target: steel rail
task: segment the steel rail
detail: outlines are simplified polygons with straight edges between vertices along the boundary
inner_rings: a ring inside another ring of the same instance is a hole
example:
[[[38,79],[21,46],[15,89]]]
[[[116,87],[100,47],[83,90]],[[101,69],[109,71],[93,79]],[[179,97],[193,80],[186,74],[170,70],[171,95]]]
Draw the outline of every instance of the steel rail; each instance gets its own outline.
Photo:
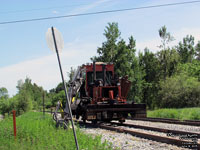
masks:
[[[100,127],[100,128],[109,130],[114,131],[121,133],[127,133],[138,137],[147,139],[152,140],[159,142],[175,145],[181,147],[183,147],[191,149],[198,149],[196,150],[200,149],[200,144],[198,143],[196,143],[184,140],[177,139],[169,137],[165,137],[151,134],[144,133],[136,131],[129,130],[127,129],[123,129],[118,127],[114,127],[100,124],[100,125],[97,126]]]
[[[154,122],[159,122],[173,124],[187,125],[194,126],[200,126],[200,121],[195,121],[189,120],[191,121],[185,120],[181,121],[181,120],[172,119],[158,118],[128,118],[131,120],[147,121]]]
[[[127,130],[129,129],[123,129],[118,126],[119,127],[114,127],[110,125],[106,125],[101,123],[100,124],[84,123],[81,121],[76,121],[76,122],[85,127],[89,127],[100,128],[113,131],[120,133],[127,133],[134,136],[146,139],[155,141],[169,144],[178,146],[179,147],[183,147],[191,149],[200,149],[200,145],[199,143],[195,143],[195,142],[184,140],[177,139],[172,137],[174,136],[165,137],[152,134],[145,133],[137,131]],[[126,124],[120,124],[123,126]],[[176,132],[177,131],[174,131],[174,135]],[[199,134],[198,137],[199,139]]]
[[[147,117],[150,119],[157,119],[166,120],[173,121],[177,121],[190,122],[196,122],[200,123],[200,120],[182,120],[169,118],[159,118]]]
[[[172,135],[181,137],[179,136],[194,136],[198,139],[200,139],[200,135],[199,133],[184,131],[176,130],[166,129],[162,128],[154,127],[139,125],[125,123],[121,124],[121,123],[112,122],[110,123],[115,125],[128,127],[137,128],[141,129],[154,131],[166,133],[168,136]]]

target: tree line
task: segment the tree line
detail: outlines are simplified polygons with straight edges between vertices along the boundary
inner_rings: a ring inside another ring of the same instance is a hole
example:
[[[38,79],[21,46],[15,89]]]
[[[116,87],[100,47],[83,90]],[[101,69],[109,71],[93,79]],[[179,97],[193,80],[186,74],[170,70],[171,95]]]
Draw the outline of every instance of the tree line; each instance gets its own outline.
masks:
[[[113,62],[115,65],[115,72],[120,76],[128,75],[132,83],[132,87],[128,98],[130,101],[134,101],[138,103],[146,103],[149,109],[162,108],[172,108],[195,107],[200,106],[200,41],[195,45],[194,41],[194,37],[192,35],[188,35],[181,40],[176,46],[170,47],[169,43],[173,41],[174,37],[167,30],[166,26],[161,27],[158,31],[159,36],[161,40],[161,45],[159,45],[159,51],[155,53],[151,51],[146,47],[143,52],[136,52],[136,41],[131,35],[127,43],[121,36],[121,33],[118,27],[118,23],[112,22],[107,25],[104,31],[104,35],[106,39],[102,44],[102,46],[97,49],[98,56],[91,57],[91,60],[94,61]]]
[[[48,91],[44,90],[43,87],[39,86],[35,83],[32,83],[31,79],[27,77],[23,82],[23,80],[19,80],[16,87],[18,91],[17,90],[17,94],[12,97],[10,97],[9,98],[8,91],[5,87],[1,87],[0,90],[0,114],[1,114],[5,115],[6,113],[10,114],[12,110],[16,110],[17,115],[19,115],[25,112],[32,110],[37,110],[42,111],[43,107],[43,102],[44,100],[44,105],[46,109],[53,107],[55,107],[57,102],[60,101],[64,104],[66,101],[63,85],[64,84],[60,83],[54,88]],[[71,70],[68,77],[72,78],[72,74],[74,70],[71,67]],[[68,83],[69,82],[65,83],[68,84]]]
[[[170,32],[168,32],[166,26],[161,27],[158,31],[161,41],[161,45],[158,45],[159,51],[154,53],[146,47],[143,52],[138,52],[136,48],[136,41],[133,36],[130,36],[127,43],[121,36],[121,33],[116,22],[112,22],[107,25],[104,31],[104,35],[106,39],[101,46],[97,48],[97,56],[92,56],[91,61],[113,62],[115,66],[115,72],[117,76],[123,76],[128,75],[132,85],[128,98],[129,101],[133,101],[137,103],[146,103],[149,109],[164,108],[172,108],[195,107],[200,106],[200,41],[196,44],[195,44],[193,35],[188,35],[175,46],[171,47],[169,45],[174,39]],[[9,97],[7,89],[4,87],[0,88],[0,113],[4,114],[13,110],[11,109],[16,109],[18,114],[25,112],[32,109],[41,109],[43,98],[45,99],[45,107],[48,108],[55,106],[57,101],[60,100],[65,101],[64,89],[63,88],[62,83],[60,83],[54,88],[48,91],[46,91],[35,83],[32,83],[30,78],[26,78],[25,81],[19,80],[16,86],[18,90],[17,94],[12,97]],[[75,71],[72,67],[69,74],[70,79]]]

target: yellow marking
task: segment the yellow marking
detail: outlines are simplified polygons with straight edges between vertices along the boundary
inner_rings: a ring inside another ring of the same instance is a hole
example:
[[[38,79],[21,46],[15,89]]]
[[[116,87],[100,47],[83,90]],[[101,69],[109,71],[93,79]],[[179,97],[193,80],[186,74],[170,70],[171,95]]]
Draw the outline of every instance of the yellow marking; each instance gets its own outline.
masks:
[[[75,97],[72,98],[72,104],[75,100]]]
[[[61,113],[61,117],[64,118],[64,113],[62,103],[60,100],[60,107],[61,105],[60,109]]]

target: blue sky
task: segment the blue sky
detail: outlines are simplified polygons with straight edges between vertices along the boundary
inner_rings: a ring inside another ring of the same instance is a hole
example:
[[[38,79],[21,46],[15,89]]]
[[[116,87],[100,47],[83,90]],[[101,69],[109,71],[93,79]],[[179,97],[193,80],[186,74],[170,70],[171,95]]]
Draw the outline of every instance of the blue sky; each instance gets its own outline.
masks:
[[[192,34],[195,38],[196,41],[200,40],[200,22],[199,18],[200,10],[200,3],[191,4],[174,6],[148,9],[137,10],[104,14],[78,17],[57,19],[22,23],[0,25],[0,52],[1,56],[0,63],[0,87],[6,87],[11,95],[16,94],[16,87],[18,79],[24,79],[29,76],[34,82],[48,90],[55,87],[61,80],[57,63],[56,55],[47,46],[45,36],[47,29],[52,26],[56,27],[63,35],[65,46],[61,55],[62,64],[66,79],[70,67],[74,67],[90,61],[90,57],[96,55],[96,49],[105,39],[103,35],[104,29],[108,22],[118,22],[122,38],[126,40],[126,42],[131,35],[136,39],[137,50],[142,51],[146,47],[155,52],[159,50],[158,45],[161,43],[158,35],[158,30],[161,26],[166,25],[169,32],[177,39],[171,43],[172,46],[178,43],[184,37],[188,34]],[[100,11],[154,5],[179,2],[190,1],[188,0],[117,0],[78,0],[74,1],[70,0],[61,0],[57,1],[53,0],[31,1],[20,0],[16,1],[6,0],[8,1],[1,1],[0,10],[0,22],[16,20],[36,18],[56,16]]]

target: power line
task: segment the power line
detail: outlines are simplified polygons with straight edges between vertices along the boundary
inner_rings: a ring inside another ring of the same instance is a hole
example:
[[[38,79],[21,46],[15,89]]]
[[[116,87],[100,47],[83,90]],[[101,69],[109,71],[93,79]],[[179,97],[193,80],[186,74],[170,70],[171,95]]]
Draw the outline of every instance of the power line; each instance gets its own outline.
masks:
[[[44,20],[56,19],[63,18],[75,17],[82,16],[94,15],[101,14],[112,13],[116,12],[120,12],[134,10],[144,9],[155,8],[170,6],[181,5],[186,4],[199,3],[200,1],[200,0],[196,0],[198,1],[189,1],[176,3],[172,3],[157,5],[153,5],[140,7],[128,8],[122,9],[110,10],[94,12],[85,13],[75,14],[60,16],[51,17],[37,18],[30,19],[18,20],[10,21],[0,22],[0,24],[9,24],[25,22],[39,21]]]

